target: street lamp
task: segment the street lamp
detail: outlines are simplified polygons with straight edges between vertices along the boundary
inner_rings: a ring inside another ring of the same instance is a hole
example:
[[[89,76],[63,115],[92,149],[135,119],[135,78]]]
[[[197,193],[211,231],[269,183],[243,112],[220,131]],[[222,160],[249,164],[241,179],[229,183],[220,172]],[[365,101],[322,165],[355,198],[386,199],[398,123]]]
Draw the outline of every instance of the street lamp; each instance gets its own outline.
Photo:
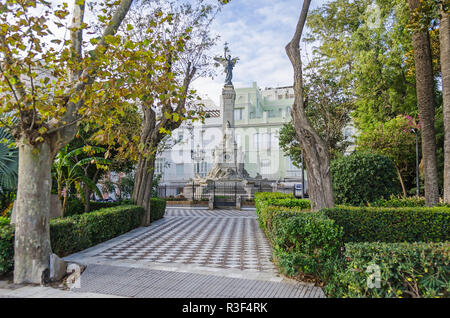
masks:
[[[301,151],[301,167],[302,171],[301,169],[302,185],[302,200],[305,196],[305,187],[304,170],[304,162],[303,151]]]
[[[419,142],[418,133],[418,129],[414,128],[411,128],[411,132],[413,132],[416,136],[416,189],[416,193],[419,198],[420,194],[420,190],[419,175],[419,151],[418,140]]]

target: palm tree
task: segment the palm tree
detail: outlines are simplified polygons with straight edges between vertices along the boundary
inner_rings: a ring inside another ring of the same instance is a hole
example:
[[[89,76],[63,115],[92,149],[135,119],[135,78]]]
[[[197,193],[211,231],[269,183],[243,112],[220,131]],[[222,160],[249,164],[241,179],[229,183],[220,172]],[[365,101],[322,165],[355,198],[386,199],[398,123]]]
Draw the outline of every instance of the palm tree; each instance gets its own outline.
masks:
[[[106,169],[106,166],[110,164],[110,160],[100,157],[91,156],[78,159],[79,156],[86,156],[87,152],[91,155],[99,153],[105,152],[105,149],[100,147],[89,146],[88,151],[83,147],[68,151],[68,146],[66,146],[58,152],[53,164],[54,171],[53,175],[57,182],[57,192],[59,201],[64,195],[62,210],[63,217],[65,209],[69,190],[74,183],[80,192],[79,182],[82,182],[101,196],[101,192],[93,181],[85,175],[83,168],[92,164],[96,164],[98,168]],[[67,192],[63,195],[63,189]]]
[[[17,174],[18,164],[18,153],[17,148],[13,147],[12,145],[14,141],[13,137],[2,127],[0,127],[0,192],[4,192],[6,190],[13,190],[17,188],[18,172]]]

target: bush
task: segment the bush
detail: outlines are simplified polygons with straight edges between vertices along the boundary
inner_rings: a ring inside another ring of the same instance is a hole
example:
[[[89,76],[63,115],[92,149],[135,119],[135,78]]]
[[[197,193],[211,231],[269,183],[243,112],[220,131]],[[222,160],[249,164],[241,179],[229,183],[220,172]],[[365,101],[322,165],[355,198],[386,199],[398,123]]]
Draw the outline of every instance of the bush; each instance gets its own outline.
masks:
[[[331,165],[332,180],[336,204],[360,205],[375,201],[382,198],[386,198],[399,193],[399,188],[397,175],[395,167],[391,160],[381,155],[362,152],[355,152],[350,155],[339,158],[333,161]]]
[[[258,216],[258,221],[261,228],[266,231],[267,227],[270,227],[271,219],[274,213],[280,211],[291,211],[287,208],[296,208],[292,211],[299,211],[303,210],[310,209],[310,201],[306,199],[295,199],[292,194],[279,193],[262,192],[255,194],[255,202],[256,212]],[[271,208],[273,207],[280,207],[283,209]]]
[[[325,288],[325,292],[331,297],[450,297],[450,284],[448,275],[450,263],[450,243],[366,243],[349,243],[345,245],[345,265],[337,272]],[[379,288],[370,288],[368,281],[376,282],[368,276],[375,273],[369,268],[370,264],[378,266],[381,280]]]
[[[275,259],[282,271],[289,276],[294,276],[304,279],[313,280],[317,282],[326,282],[333,273],[335,265],[338,260],[341,247],[343,233],[341,228],[335,224],[333,220],[328,219],[323,213],[310,212],[300,213],[285,213],[280,213],[274,214],[272,224],[272,242]]]
[[[4,226],[0,226],[0,274],[8,272],[13,269],[14,257],[14,230],[13,226],[6,225]]]
[[[165,212],[166,208],[166,200],[159,198],[151,198],[150,200],[151,214],[151,222],[155,221],[164,217]]]
[[[128,205],[124,205],[100,210],[70,217],[59,219],[50,220],[50,230],[51,244],[53,252],[60,256],[65,256],[85,249],[125,233],[141,225],[144,212],[143,207]]]
[[[392,196],[388,199],[380,199],[370,204],[369,205],[369,206],[380,207],[424,207],[425,205],[425,198],[423,197],[419,197],[415,196],[411,197],[403,197],[391,195]]]
[[[412,208],[388,208],[366,207],[337,207],[339,208],[325,209],[323,211],[329,218],[334,220],[338,225],[343,227],[345,235],[343,239],[347,242],[360,242],[364,241],[369,242],[375,241],[390,242],[440,242],[450,240],[450,208],[446,207],[436,207],[430,208],[426,207]]]
[[[142,207],[130,205],[124,205],[100,210],[90,213],[63,218],[54,219],[50,221],[50,234],[52,250],[56,254],[63,257],[90,247],[125,233],[141,225],[144,212]],[[0,226],[0,274],[11,270],[13,265],[14,251],[14,226]]]
[[[10,224],[10,218],[6,217],[0,216],[0,227],[5,226]]]

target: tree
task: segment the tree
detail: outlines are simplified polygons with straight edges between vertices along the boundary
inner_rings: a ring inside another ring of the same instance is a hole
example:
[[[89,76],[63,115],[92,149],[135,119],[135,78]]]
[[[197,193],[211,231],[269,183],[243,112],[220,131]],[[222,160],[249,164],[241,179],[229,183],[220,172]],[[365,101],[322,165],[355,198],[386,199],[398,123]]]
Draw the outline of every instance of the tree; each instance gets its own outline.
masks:
[[[308,169],[309,194],[312,202],[312,209],[317,210],[334,206],[333,190],[331,181],[329,149],[327,145],[312,126],[306,114],[305,108],[300,47],[299,47],[303,29],[307,16],[310,3],[310,0],[304,0],[302,9],[293,38],[286,47],[286,52],[290,60],[294,70],[294,104],[291,112],[296,133],[304,154],[305,162]]]
[[[401,185],[403,194],[406,198],[407,193],[407,189],[405,185],[405,178],[412,179],[410,173],[415,165],[415,144],[416,142],[415,135],[412,129],[420,129],[414,119],[409,116],[399,116],[385,123],[381,123],[372,130],[368,130],[362,133],[357,139],[358,149],[369,152],[375,152],[385,156],[392,160],[395,165],[397,175]]]
[[[152,193],[152,189],[155,159],[161,143],[167,135],[180,126],[183,121],[190,119],[194,120],[199,118],[202,113],[200,108],[194,103],[195,95],[190,88],[191,83],[197,76],[206,75],[209,71],[210,60],[206,53],[216,40],[210,34],[210,25],[221,5],[210,5],[204,0],[198,0],[196,5],[173,3],[167,4],[169,14],[164,15],[160,7],[149,7],[148,13],[143,13],[142,8],[131,13],[127,21],[127,43],[137,43],[136,50],[148,52],[149,56],[143,60],[137,61],[133,59],[126,58],[121,61],[121,68],[127,72],[131,69],[148,76],[136,76],[137,80],[128,86],[129,93],[140,109],[143,115],[143,120],[140,133],[133,149],[138,161],[135,174],[134,188],[132,197],[135,202],[146,209],[146,215],[143,222],[146,226],[150,224],[150,200]],[[155,26],[155,32],[151,33],[147,32],[149,24]],[[123,76],[120,69],[118,69],[119,78]]]
[[[49,279],[49,262],[51,251],[49,231],[51,172],[52,161],[58,151],[74,138],[78,123],[85,118],[96,115],[94,99],[102,92],[99,88],[106,84],[104,80],[92,88],[99,73],[108,67],[110,60],[107,56],[109,47],[113,46],[117,38],[116,33],[132,4],[132,0],[106,1],[99,4],[104,12],[98,17],[103,28],[102,34],[96,38],[91,40],[90,51],[83,53],[88,44],[83,41],[83,34],[88,26],[84,21],[85,1],[74,0],[70,29],[70,40],[58,37],[55,30],[63,30],[70,16],[67,3],[52,4],[46,1],[19,1],[7,0],[0,5],[0,89],[3,101],[0,111],[3,116],[0,120],[1,125],[10,128],[18,146],[19,151],[18,190],[16,203],[15,252],[14,283],[43,283]]]
[[[98,147],[87,146],[69,151],[68,145],[67,145],[61,149],[56,156],[53,165],[55,173],[54,173],[57,184],[57,192],[58,198],[61,202],[61,197],[63,196],[62,215],[64,216],[69,190],[73,184],[81,190],[81,182],[90,189],[96,191],[99,196],[102,196],[96,185],[95,180],[90,179],[87,174],[87,170],[91,165],[95,165],[97,169],[101,169],[106,170],[108,166],[111,162],[103,157],[97,156],[93,156],[106,150],[104,148]],[[62,191],[65,190],[65,194],[63,195]]]
[[[309,72],[305,76],[305,112],[312,125],[328,146],[331,159],[338,157],[344,153],[348,145],[344,135],[344,127],[349,124],[351,119],[350,113],[354,106],[351,100],[343,92],[336,78],[310,63],[307,68]],[[279,144],[282,149],[293,161],[298,167],[301,160],[301,147],[296,137],[295,130],[292,123],[284,124],[280,132],[280,137]]]
[[[17,185],[17,179],[18,157],[18,152],[13,143],[14,143],[13,137],[2,127],[0,127],[0,194],[6,190],[16,189]]]
[[[442,81],[443,101],[444,123],[445,134],[444,149],[445,156],[444,157],[444,202],[450,203],[450,19],[448,10],[443,1],[440,6],[439,15],[440,13],[440,53]]]
[[[433,70],[430,40],[428,30],[428,23],[417,25],[413,27],[412,42],[414,53],[414,57],[416,80],[416,86],[417,102],[419,111],[420,119],[422,143],[422,151],[424,167],[426,205],[431,206],[436,205],[439,201],[439,195],[437,169],[436,150],[436,143],[434,125],[435,115]],[[411,18],[413,22],[421,17],[421,4],[419,0],[408,0]]]

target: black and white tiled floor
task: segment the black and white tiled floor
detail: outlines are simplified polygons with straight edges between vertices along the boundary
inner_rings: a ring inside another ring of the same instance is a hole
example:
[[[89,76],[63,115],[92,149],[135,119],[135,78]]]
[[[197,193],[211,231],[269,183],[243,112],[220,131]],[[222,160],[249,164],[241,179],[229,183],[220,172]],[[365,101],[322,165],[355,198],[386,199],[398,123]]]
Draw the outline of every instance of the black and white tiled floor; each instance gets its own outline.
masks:
[[[220,210],[214,210],[168,209],[165,218],[152,225],[147,231],[140,235],[123,241],[101,252],[97,256],[111,259],[145,261],[159,263],[171,263],[192,264],[200,266],[258,271],[274,271],[274,266],[271,261],[271,248],[263,232],[259,229],[254,211]]]

